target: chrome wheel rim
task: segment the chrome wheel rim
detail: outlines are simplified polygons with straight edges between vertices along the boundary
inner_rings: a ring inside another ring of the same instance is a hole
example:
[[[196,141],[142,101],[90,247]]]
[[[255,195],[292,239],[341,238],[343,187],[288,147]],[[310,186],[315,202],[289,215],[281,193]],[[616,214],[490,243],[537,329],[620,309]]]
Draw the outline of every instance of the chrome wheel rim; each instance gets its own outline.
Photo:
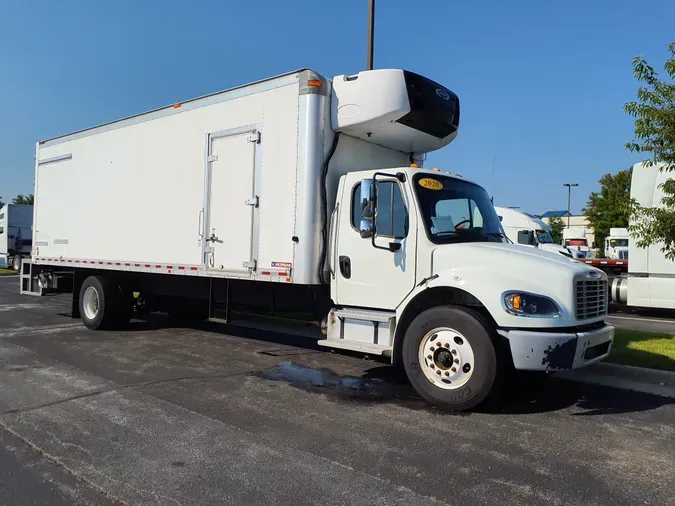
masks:
[[[97,290],[92,286],[88,286],[85,290],[83,297],[83,308],[85,315],[87,319],[91,320],[95,319],[99,311],[99,296]]]
[[[421,369],[427,379],[437,387],[450,390],[459,388],[466,384],[473,374],[475,362],[473,350],[469,342],[464,335],[453,329],[447,328],[437,328],[427,333],[422,339],[419,347],[418,358]]]

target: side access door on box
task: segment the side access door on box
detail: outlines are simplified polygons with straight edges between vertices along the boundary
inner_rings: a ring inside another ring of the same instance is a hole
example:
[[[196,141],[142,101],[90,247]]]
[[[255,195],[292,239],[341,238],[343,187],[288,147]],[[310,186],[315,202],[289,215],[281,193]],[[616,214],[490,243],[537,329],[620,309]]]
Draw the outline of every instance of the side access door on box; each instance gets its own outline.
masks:
[[[207,270],[213,274],[241,276],[256,271],[258,242],[259,216],[260,146],[261,134],[257,126],[234,129],[207,134],[206,145],[206,162],[203,243],[203,261]]]

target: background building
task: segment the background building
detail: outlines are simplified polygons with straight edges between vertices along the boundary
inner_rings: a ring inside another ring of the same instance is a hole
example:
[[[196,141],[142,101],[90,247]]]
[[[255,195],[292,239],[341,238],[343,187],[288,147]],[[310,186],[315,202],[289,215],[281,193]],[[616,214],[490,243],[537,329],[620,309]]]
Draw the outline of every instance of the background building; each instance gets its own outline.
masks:
[[[554,210],[550,211],[547,211],[540,216],[543,221],[548,224],[550,219],[554,216],[559,216],[563,221],[567,229],[568,223],[568,216],[569,218],[569,229],[576,229],[580,232],[584,233],[589,246],[593,249],[599,247],[595,242],[594,230],[589,226],[587,218],[583,215],[572,215],[566,210]]]

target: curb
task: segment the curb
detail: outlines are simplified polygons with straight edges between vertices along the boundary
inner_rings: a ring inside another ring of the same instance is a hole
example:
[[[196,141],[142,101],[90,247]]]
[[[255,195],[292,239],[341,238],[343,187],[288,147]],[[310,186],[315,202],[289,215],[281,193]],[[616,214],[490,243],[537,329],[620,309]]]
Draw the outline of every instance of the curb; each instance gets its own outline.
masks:
[[[675,398],[675,372],[652,369],[608,363],[598,363],[585,368],[560,372],[554,375],[563,379],[645,393],[671,398]]]

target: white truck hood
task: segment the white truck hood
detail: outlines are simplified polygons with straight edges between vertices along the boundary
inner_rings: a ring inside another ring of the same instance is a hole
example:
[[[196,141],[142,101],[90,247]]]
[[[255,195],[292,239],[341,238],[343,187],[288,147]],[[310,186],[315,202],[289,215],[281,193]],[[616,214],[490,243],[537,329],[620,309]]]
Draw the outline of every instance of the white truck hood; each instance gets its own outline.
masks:
[[[455,286],[473,295],[487,308],[499,326],[515,328],[538,327],[572,327],[602,320],[604,316],[577,321],[575,314],[575,300],[576,282],[581,279],[607,279],[605,274],[597,269],[575,261],[561,254],[544,251],[531,247],[502,243],[464,243],[439,246],[434,249],[432,255],[432,275],[439,275],[429,286]],[[502,304],[503,294],[509,291],[519,291],[548,297],[556,302],[562,313],[556,317],[522,317],[511,315],[504,310]]]

